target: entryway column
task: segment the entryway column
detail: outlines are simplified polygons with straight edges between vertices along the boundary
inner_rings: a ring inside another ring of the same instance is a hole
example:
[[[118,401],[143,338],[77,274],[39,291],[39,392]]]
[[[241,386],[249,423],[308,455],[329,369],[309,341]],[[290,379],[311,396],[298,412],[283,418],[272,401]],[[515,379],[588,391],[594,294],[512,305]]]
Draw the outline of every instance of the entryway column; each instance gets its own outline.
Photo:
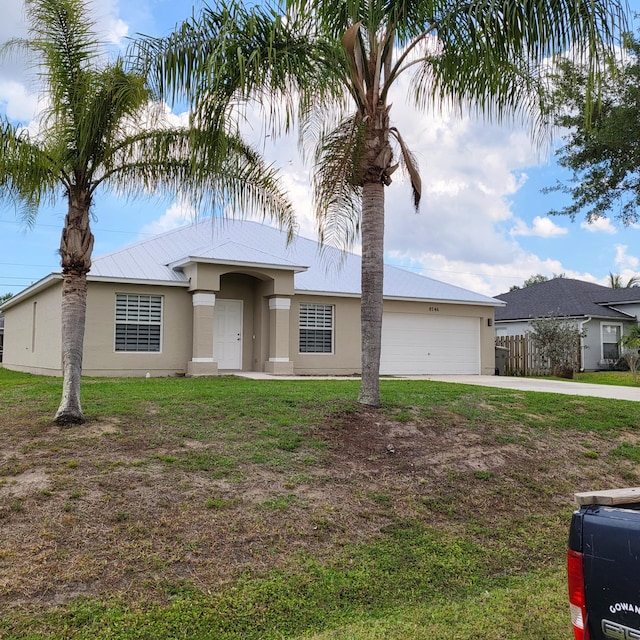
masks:
[[[216,297],[214,293],[194,293],[192,298],[193,310],[193,329],[192,360],[188,362],[187,375],[192,376],[214,376],[218,374],[218,366],[214,358],[214,317]]]
[[[273,374],[284,375],[288,375],[293,374],[293,364],[289,358],[289,337],[291,299],[287,297],[274,297],[269,299],[269,358],[264,367],[265,372]]]

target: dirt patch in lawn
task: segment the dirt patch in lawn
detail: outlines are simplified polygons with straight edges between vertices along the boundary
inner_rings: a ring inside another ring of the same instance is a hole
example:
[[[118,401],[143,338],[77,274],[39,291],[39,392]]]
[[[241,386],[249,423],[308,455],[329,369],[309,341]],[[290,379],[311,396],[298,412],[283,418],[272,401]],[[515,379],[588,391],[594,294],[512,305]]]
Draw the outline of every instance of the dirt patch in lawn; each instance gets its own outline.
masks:
[[[319,558],[331,558],[349,544],[373,539],[388,527],[401,522],[421,522],[450,531],[468,521],[469,510],[473,510],[477,536],[490,538],[485,531],[505,519],[528,519],[532,509],[570,514],[572,492],[583,488],[621,484],[621,475],[613,475],[602,459],[618,440],[598,436],[545,432],[510,424],[508,428],[469,421],[445,410],[425,418],[350,407],[300,431],[300,442],[275,462],[269,455],[238,456],[245,443],[236,443],[233,452],[228,442],[187,433],[178,438],[152,411],[145,421],[128,422],[113,420],[62,430],[47,422],[13,421],[0,429],[0,606],[53,606],[82,595],[126,594],[128,599],[168,600],[177,585],[188,583],[211,593],[246,570],[258,572],[294,563],[300,550]],[[620,464],[616,473],[634,474],[633,467]]]

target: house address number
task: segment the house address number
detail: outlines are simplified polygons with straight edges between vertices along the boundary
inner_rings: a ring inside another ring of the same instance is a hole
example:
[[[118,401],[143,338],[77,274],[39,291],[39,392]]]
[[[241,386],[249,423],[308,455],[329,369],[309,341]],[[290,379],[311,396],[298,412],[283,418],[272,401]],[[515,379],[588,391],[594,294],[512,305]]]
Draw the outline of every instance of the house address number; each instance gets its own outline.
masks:
[[[429,311],[432,312],[438,312],[440,311],[439,307],[434,306],[430,306],[432,307],[429,307]]]

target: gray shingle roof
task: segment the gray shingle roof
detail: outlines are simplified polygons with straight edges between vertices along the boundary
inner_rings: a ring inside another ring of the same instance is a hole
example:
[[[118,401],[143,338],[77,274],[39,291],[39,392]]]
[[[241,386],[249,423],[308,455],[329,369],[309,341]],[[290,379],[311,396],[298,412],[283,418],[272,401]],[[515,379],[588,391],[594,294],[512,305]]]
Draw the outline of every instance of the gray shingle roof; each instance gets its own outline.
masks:
[[[507,303],[505,307],[496,309],[495,317],[496,321],[509,320],[518,320],[549,316],[572,317],[592,317],[629,318],[626,314],[606,306],[608,302],[620,304],[622,302],[640,301],[640,289],[614,289],[576,279],[564,278],[557,278],[539,283],[495,296]]]
[[[359,296],[361,256],[330,249],[321,252],[318,242],[299,236],[288,246],[285,233],[275,228],[255,222],[237,220],[205,219],[127,246],[108,254],[94,258],[89,278],[162,282],[186,286],[187,280],[179,266],[190,260],[200,260],[236,264],[266,265],[295,271],[295,288],[297,292],[324,293]],[[384,293],[386,297],[467,303],[495,306],[502,305],[497,300],[468,290],[387,265],[385,269]]]

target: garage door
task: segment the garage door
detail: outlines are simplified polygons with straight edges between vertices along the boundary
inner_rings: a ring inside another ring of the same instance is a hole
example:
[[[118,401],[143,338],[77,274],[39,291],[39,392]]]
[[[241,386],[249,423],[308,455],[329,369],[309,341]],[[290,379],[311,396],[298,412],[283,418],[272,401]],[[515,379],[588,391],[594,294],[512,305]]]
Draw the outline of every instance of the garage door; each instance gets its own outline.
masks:
[[[427,316],[418,314],[396,313],[384,313],[383,318],[381,364],[381,373],[389,375],[397,374],[480,374],[480,319],[445,316]]]

